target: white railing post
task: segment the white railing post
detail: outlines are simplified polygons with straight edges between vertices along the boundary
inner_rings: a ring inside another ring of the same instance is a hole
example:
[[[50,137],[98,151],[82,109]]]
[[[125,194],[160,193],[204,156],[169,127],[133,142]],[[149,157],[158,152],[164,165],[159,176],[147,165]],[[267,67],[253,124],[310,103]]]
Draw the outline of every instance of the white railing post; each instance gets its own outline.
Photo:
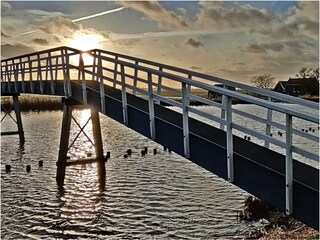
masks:
[[[21,68],[22,82],[22,91],[25,92],[26,91],[25,78],[25,63],[22,64],[21,62]]]
[[[66,72],[66,68],[65,57],[64,50],[61,50],[61,58],[62,66],[63,76],[64,80],[63,78],[64,84],[64,95],[67,96],[68,96],[67,80]]]
[[[162,94],[161,93],[162,80],[162,76],[160,73],[158,76],[157,92],[158,95]],[[163,70],[163,68],[161,67],[159,67],[159,71],[162,72]],[[156,102],[158,104],[160,104],[160,99],[157,99]]]
[[[226,127],[227,153],[227,170],[228,180],[229,182],[233,182],[234,180],[234,176],[233,157],[233,142],[232,123],[232,98],[228,96],[225,95],[226,99]]]
[[[265,134],[268,136],[270,136],[271,132],[271,128],[272,114],[272,109],[268,108],[267,111],[267,121]],[[268,140],[266,138],[264,146],[267,148],[269,148],[270,144]],[[270,97],[268,97],[268,101],[270,101],[271,103],[272,99],[271,97]]]
[[[49,67],[49,57],[46,59],[45,70],[46,68],[45,73],[45,81],[48,81],[48,77],[49,73],[48,69]]]
[[[14,83],[15,89],[15,91],[18,92],[18,78],[19,64],[17,63],[14,67],[14,77],[15,85]]]
[[[153,96],[152,75],[149,71],[148,74],[148,99],[149,111],[149,115],[150,131],[151,139],[154,140],[156,139],[155,120],[154,105]]]
[[[138,70],[136,67],[134,70],[133,88],[134,86],[133,91],[133,95],[136,95],[137,83],[138,74]],[[138,61],[135,61],[135,65],[138,65],[139,64]]]
[[[93,61],[92,74],[93,72],[92,77],[91,81],[92,80],[93,82],[95,79],[96,68],[97,62],[96,64],[97,60],[97,52],[95,51],[92,53],[94,54]]]
[[[7,76],[8,87],[8,91],[11,92],[11,66],[8,66],[7,64],[6,68]]]
[[[221,111],[221,119],[225,119],[226,115],[227,96],[225,95],[223,95],[222,98],[222,103],[221,101],[222,106]],[[224,130],[224,125],[222,122],[220,125],[220,129]],[[223,88],[228,89],[228,86],[224,85],[223,84]]]
[[[184,146],[184,152],[185,158],[190,158],[190,152],[189,133],[189,124],[188,119],[189,121],[188,111],[187,107],[189,106],[189,94],[190,88],[184,83],[182,83],[182,110],[183,124],[183,128]]]
[[[5,73],[5,69],[3,65],[1,65],[1,87],[2,91],[5,91],[5,87],[4,89],[5,84],[3,84],[6,80],[6,74],[8,73]]]
[[[44,93],[43,83],[42,74],[41,65],[40,56],[38,53],[37,57],[38,59],[38,63],[37,80],[39,81],[40,89],[40,93],[44,94],[42,93]]]
[[[190,103],[190,98],[189,94],[191,94],[191,86],[189,83],[187,86],[188,99],[187,97],[187,104],[189,107]],[[188,79],[192,80],[192,75],[190,74],[188,74]]]
[[[33,63],[33,60],[32,62],[30,56],[28,56],[29,72],[30,76],[29,74],[30,88],[31,93],[34,93],[33,76],[32,71],[33,71],[32,67]]]
[[[71,98],[72,95],[72,91],[71,82],[70,75],[69,60],[68,50],[66,48],[65,52],[66,62],[65,61],[66,71],[67,81],[68,93]]]
[[[125,76],[125,72],[124,65],[120,65],[121,67],[121,87],[122,99],[123,117],[123,121],[125,125],[128,125],[128,111],[127,100],[126,87]]]
[[[59,56],[55,57],[56,62],[55,60],[55,79],[57,82],[58,78],[59,66],[58,67],[59,63]]]
[[[105,97],[105,90],[104,86],[103,71],[102,59],[99,52],[98,66],[97,69],[99,80],[100,92],[100,96],[101,108],[103,113],[106,114],[106,110]]]
[[[288,114],[286,114],[286,162],[285,166],[286,172],[286,214],[288,215],[292,214],[292,209],[293,189],[292,185],[293,179],[293,170],[292,149],[292,135],[293,131],[292,124],[292,116]]]
[[[62,60],[63,71],[64,79],[64,90],[65,96],[71,97],[70,96],[72,95],[71,90],[70,74],[69,69],[69,58],[68,53],[66,48],[65,50],[61,50]]]
[[[51,84],[51,92],[54,96],[55,92],[55,87],[54,76],[52,66],[52,61],[51,52],[49,52],[48,55],[48,60],[50,72]]]
[[[116,81],[117,77],[118,67],[118,61],[117,63],[118,59],[118,56],[115,56],[114,72],[113,81],[114,79],[113,86],[115,89],[116,87],[116,83],[117,79]]]
[[[79,60],[79,72],[78,77],[80,81],[81,79],[82,87],[82,95],[83,99],[82,99],[85,104],[87,104],[87,91],[85,78],[84,65],[83,54],[80,53]]]

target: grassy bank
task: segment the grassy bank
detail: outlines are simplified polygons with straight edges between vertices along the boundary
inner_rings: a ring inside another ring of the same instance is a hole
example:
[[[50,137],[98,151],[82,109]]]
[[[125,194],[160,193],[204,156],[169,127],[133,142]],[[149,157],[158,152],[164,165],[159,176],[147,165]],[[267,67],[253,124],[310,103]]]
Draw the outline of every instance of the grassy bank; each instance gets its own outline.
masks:
[[[44,96],[40,95],[22,95],[19,97],[20,107],[21,111],[40,111],[57,110],[61,110],[63,107],[61,100],[61,97]],[[13,105],[13,101],[12,97],[7,97],[3,96],[5,97],[1,97],[1,106],[6,107],[4,108],[8,109]]]
[[[290,216],[284,214],[264,203],[260,200],[254,197],[250,196],[244,201],[244,208],[240,215],[240,219],[246,221],[256,221],[254,222],[262,221],[264,222],[263,226],[259,228],[248,233],[245,239],[259,239],[263,240],[272,239],[319,239],[319,232],[311,228]]]

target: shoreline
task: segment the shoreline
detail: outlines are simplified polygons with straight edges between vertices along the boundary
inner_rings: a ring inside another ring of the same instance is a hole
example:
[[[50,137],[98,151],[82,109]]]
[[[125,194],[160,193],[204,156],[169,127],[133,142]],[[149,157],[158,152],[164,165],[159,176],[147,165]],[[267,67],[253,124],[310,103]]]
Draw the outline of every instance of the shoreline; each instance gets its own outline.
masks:
[[[22,112],[33,111],[54,111],[63,109],[62,97],[52,96],[35,95],[31,95],[27,94],[28,95],[21,95],[19,99],[20,103],[20,109]],[[3,111],[2,107],[9,109],[13,104],[12,98],[4,96],[1,99],[1,111]],[[196,100],[190,100],[190,106],[210,106],[210,105],[200,102]],[[232,99],[232,105],[243,104],[252,104],[250,103],[236,99]],[[319,97],[312,97],[308,98],[301,98],[303,99],[315,102],[319,102]],[[167,97],[170,99],[177,102],[181,103],[181,98],[175,97]],[[217,103],[222,103],[222,98],[217,98],[215,99],[209,99]],[[76,108],[79,109],[88,108],[88,105],[77,105]],[[172,106],[172,105],[162,102],[159,104],[166,107]],[[203,98],[208,99],[208,98],[202,96]]]

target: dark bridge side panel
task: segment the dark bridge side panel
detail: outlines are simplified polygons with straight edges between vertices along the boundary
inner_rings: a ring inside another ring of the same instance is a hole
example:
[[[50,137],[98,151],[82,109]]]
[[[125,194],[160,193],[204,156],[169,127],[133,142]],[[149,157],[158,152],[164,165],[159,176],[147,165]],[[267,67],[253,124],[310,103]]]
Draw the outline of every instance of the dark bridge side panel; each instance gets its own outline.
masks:
[[[234,173],[235,175],[234,184],[283,211],[285,210],[285,191],[284,156],[240,138],[234,136]],[[227,178],[226,146],[226,139],[225,132],[196,120],[189,118],[191,160],[197,164],[225,179]],[[293,209],[293,216],[312,227],[318,230],[319,226],[319,171],[302,163],[294,161]],[[183,156],[183,147],[182,118],[180,114],[162,106],[155,105],[156,125],[156,141],[162,145],[167,147]],[[128,111],[129,127],[145,136],[150,137],[150,133],[147,101],[127,93],[128,102],[129,106]],[[106,96],[106,106],[108,116],[120,122],[123,122],[122,112],[121,95],[121,91],[105,86]],[[98,91],[99,87],[98,82],[90,82],[92,90],[88,90],[88,103],[95,107],[101,112],[100,95]],[[82,101],[81,95],[73,94],[77,101]],[[60,82],[59,86],[60,90],[63,86]],[[73,87],[74,91],[79,91],[79,90]]]

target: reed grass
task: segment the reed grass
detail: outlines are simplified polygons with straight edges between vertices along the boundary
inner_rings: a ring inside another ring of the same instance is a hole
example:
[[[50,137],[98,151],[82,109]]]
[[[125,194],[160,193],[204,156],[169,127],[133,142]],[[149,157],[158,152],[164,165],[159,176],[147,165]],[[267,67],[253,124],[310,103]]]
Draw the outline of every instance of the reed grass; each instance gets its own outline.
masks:
[[[46,96],[38,95],[31,95],[25,94],[27,95],[21,95],[19,98],[20,106],[20,110],[23,111],[46,111],[50,110],[53,111],[58,110],[62,110],[63,106],[61,99],[61,97]],[[13,101],[12,97],[3,96],[2,98],[1,96],[1,106],[7,109],[8,109],[13,105]],[[1,110],[3,110],[2,107]]]

